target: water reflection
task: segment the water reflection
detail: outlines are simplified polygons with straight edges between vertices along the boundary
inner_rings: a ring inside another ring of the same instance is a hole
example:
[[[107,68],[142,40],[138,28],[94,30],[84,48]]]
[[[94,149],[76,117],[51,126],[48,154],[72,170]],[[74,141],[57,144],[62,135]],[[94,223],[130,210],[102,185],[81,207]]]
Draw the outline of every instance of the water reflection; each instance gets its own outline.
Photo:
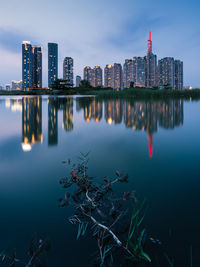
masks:
[[[33,144],[38,143],[42,143],[43,139],[42,134],[42,99],[39,97],[35,97],[31,98],[23,98],[22,101],[22,149],[25,151],[30,151],[32,147]]]
[[[114,100],[108,100],[102,101],[98,100],[93,97],[77,97],[75,100],[71,97],[64,98],[52,97],[48,97],[48,146],[58,145],[58,110],[63,112],[62,128],[68,132],[74,130],[74,123],[73,104],[76,103],[76,113],[83,111],[83,117],[86,122],[92,122],[90,121],[100,122],[104,116],[105,122],[111,125],[124,124],[126,128],[131,128],[135,131],[139,130],[147,132],[149,151],[150,158],[153,154],[153,134],[158,131],[159,127],[170,129],[183,125],[184,116],[183,111],[183,100],[159,101],[154,102],[154,101]],[[24,151],[30,151],[33,144],[43,142],[42,129],[42,97],[25,97],[21,99],[5,99],[5,107],[11,109],[11,111],[18,111],[22,112],[22,147]]]

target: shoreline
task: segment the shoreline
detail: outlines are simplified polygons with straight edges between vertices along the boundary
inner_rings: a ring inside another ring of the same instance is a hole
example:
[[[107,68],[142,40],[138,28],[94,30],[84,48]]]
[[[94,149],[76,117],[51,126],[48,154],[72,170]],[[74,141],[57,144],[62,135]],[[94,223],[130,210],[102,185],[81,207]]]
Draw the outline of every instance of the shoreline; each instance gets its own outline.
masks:
[[[200,100],[200,89],[184,90],[175,90],[165,89],[159,90],[144,88],[132,88],[124,89],[119,91],[115,91],[110,89],[99,88],[101,89],[87,88],[72,88],[74,89],[62,90],[37,89],[26,91],[0,91],[0,96],[41,96],[45,95],[54,96],[72,96],[91,95],[95,96],[99,98],[123,98],[146,99],[168,99],[170,98],[190,100]]]

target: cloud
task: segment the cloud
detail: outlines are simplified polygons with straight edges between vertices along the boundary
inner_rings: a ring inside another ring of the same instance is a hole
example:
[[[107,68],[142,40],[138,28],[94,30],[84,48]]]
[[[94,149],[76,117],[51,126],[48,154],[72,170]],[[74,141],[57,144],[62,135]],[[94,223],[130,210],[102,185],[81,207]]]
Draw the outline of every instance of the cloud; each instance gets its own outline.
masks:
[[[16,53],[21,51],[21,44],[23,40],[29,40],[34,39],[33,37],[28,34],[21,32],[18,30],[14,28],[10,29],[12,28],[6,29],[8,28],[2,28],[1,26],[0,31],[0,46],[6,50],[12,52]]]

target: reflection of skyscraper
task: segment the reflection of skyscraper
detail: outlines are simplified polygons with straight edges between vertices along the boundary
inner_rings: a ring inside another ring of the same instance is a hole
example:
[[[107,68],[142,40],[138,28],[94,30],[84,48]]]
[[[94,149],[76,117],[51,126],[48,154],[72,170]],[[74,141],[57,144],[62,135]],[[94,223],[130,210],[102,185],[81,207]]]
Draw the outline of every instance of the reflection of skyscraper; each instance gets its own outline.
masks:
[[[25,151],[30,151],[32,147],[32,145],[38,142],[42,143],[43,140],[42,135],[42,102],[41,97],[26,97],[22,99],[22,149]]]
[[[106,101],[104,105],[105,115],[105,119],[108,124],[114,123],[117,124],[122,122],[123,105],[121,100],[116,100],[112,101],[108,100],[110,101]]]
[[[49,97],[48,100],[48,145],[57,145],[58,141],[58,98],[54,97]]]
[[[55,81],[58,77],[58,45],[55,43],[48,43],[48,87],[51,88]]]
[[[63,125],[65,130],[67,131],[71,131],[73,128],[73,98],[69,97],[70,98],[66,98],[64,102],[63,115]]]

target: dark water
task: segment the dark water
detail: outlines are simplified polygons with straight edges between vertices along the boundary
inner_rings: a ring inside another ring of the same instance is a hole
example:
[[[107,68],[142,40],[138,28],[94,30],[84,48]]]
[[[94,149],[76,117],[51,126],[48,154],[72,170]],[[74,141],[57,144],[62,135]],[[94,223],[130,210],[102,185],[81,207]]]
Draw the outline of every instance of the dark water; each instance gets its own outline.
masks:
[[[67,219],[71,212],[70,208],[58,209],[58,198],[62,196],[64,191],[59,184],[59,179],[65,176],[68,171],[67,166],[61,162],[70,158],[75,161],[80,151],[84,152],[91,151],[89,166],[90,173],[96,176],[113,175],[116,169],[129,173],[130,181],[121,190],[135,190],[141,199],[145,198],[148,203],[148,210],[143,224],[150,236],[160,240],[163,245],[148,243],[146,251],[152,257],[152,264],[140,266],[170,266],[164,254],[174,259],[174,266],[200,266],[199,259],[200,235],[199,231],[200,221],[199,207],[200,203],[200,102],[171,101],[163,102],[122,101],[120,100],[99,102],[91,98],[54,98],[27,97],[23,98],[0,98],[0,249],[10,253],[16,248],[18,258],[26,260],[26,252],[32,237],[36,235],[40,238],[47,238],[51,240],[52,247],[48,257],[49,266],[67,266],[72,267],[89,266],[96,249],[95,244],[87,238],[76,241],[76,227],[69,224]],[[192,257],[193,265],[191,265],[190,252],[192,247]]]

